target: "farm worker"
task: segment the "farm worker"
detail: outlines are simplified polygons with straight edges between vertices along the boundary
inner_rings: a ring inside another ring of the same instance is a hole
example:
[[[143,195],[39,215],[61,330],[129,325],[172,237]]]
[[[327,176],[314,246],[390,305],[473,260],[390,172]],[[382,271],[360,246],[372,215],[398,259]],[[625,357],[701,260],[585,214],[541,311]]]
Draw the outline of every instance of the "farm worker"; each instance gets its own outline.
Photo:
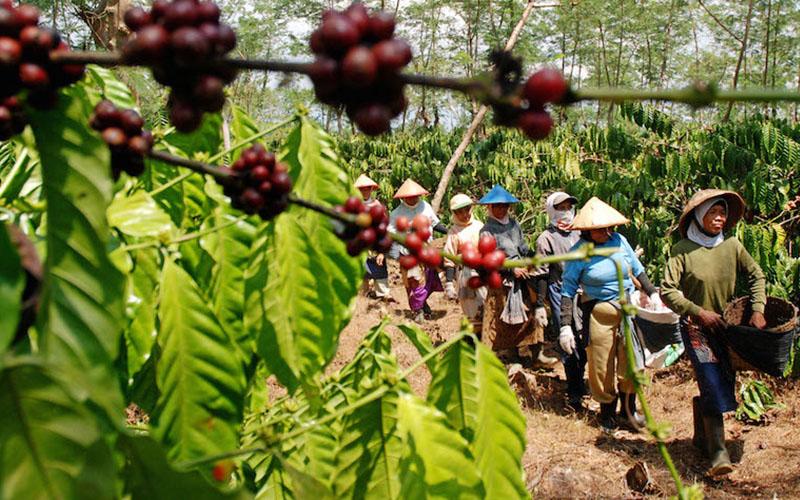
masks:
[[[545,208],[549,221],[548,228],[536,239],[536,253],[543,256],[561,255],[567,253],[580,239],[579,231],[570,231],[569,227],[574,218],[577,199],[567,193],[558,191],[551,194],[546,199]],[[533,316],[543,329],[548,325],[548,317],[544,304],[546,296],[550,306],[550,320],[555,331],[559,333],[561,326],[561,293],[564,262],[540,265],[533,273],[537,284],[537,301]],[[588,394],[584,381],[584,370],[586,362],[585,344],[578,334],[575,347],[570,354],[561,349],[561,360],[564,366],[567,384],[567,396],[569,405],[574,409],[580,409],[582,396]]]
[[[415,321],[420,321],[432,312],[426,301],[432,292],[443,290],[437,270],[420,264],[408,270],[401,268],[401,276],[408,295],[409,305]],[[412,179],[407,179],[393,196],[401,202],[390,214],[389,230],[395,232],[397,218],[404,217],[411,221],[418,215],[423,215],[429,219],[432,230],[444,234],[448,233],[446,227],[442,224],[430,205],[420,198],[430,193]],[[406,247],[395,244],[390,253],[391,258],[397,258],[402,254],[408,254]]]
[[[471,322],[476,335],[481,335],[483,305],[486,295],[486,288],[471,289],[467,284],[470,277],[477,276],[477,272],[467,267],[457,265],[446,258],[444,261],[446,281],[444,288],[447,297],[452,300],[458,300],[465,315]],[[470,244],[477,248],[478,243],[483,223],[474,217],[472,213],[473,201],[468,195],[459,193],[453,196],[450,201],[450,208],[453,214],[452,223],[447,236],[444,251],[451,254],[458,255],[465,244]]]
[[[378,299],[385,300],[389,300],[391,296],[388,281],[388,272],[384,254],[374,252],[370,252],[367,261],[367,273],[364,280],[372,280],[372,296]],[[368,209],[373,206],[380,203],[374,196],[375,192],[379,190],[379,185],[373,180],[364,174],[361,174],[357,179],[354,186],[360,191],[365,205]]]
[[[734,227],[743,214],[745,206],[743,199],[735,192],[713,189],[698,191],[688,202],[679,220],[678,226],[682,239],[672,247],[662,286],[662,293],[665,304],[681,316],[680,325],[684,344],[692,363],[701,396],[693,398],[694,435],[693,444],[707,452],[710,460],[709,476],[716,477],[730,473],[733,468],[725,445],[722,413],[734,410],[737,406],[734,393],[735,374],[727,361],[727,352],[721,344],[718,336],[726,329],[721,314],[733,297],[738,273],[744,274],[747,278],[753,313],[749,325],[762,329],[767,325],[763,314],[766,302],[765,278],[759,266],[736,237],[724,234]]]
[[[618,395],[621,402],[622,413],[634,429],[640,429],[644,424],[643,418],[636,410],[635,384],[627,376],[628,363],[625,348],[617,271],[614,261],[622,266],[624,294],[628,295],[634,291],[634,283],[630,276],[635,276],[648,297],[642,300],[644,304],[659,300],[657,291],[646,275],[644,268],[625,237],[611,229],[630,221],[622,214],[596,197],[592,197],[583,207],[569,228],[580,232],[580,239],[570,250],[577,250],[591,242],[598,248],[618,248],[611,257],[593,256],[587,261],[569,261],[564,265],[559,343],[565,354],[573,354],[577,348],[577,340],[570,323],[573,313],[573,300],[580,286],[583,290],[580,303],[583,320],[583,335],[589,339],[586,347],[589,385],[593,399],[600,403],[600,425],[604,432],[612,433],[617,426],[616,410]],[[644,369],[643,349],[628,317],[628,322],[636,356],[636,369]]]
[[[557,360],[544,354],[544,333],[542,328],[537,329],[533,315],[527,313],[532,310],[535,299],[530,272],[527,268],[519,267],[512,270],[503,271],[503,286],[487,290],[482,332],[482,340],[493,348],[505,361],[529,361],[531,365],[546,366],[554,364]],[[487,207],[489,217],[480,234],[490,234],[497,240],[497,248],[505,252],[507,261],[520,260],[534,255],[526,242],[519,223],[508,215],[511,204],[517,204],[519,200],[498,184],[493,187],[479,202]]]

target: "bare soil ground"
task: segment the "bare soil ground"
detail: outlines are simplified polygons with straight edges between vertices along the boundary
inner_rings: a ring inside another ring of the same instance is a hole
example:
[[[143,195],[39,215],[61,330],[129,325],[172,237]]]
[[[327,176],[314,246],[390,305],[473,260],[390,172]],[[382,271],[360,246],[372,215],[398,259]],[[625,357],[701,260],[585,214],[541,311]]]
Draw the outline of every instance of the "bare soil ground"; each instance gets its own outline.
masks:
[[[563,370],[558,366],[553,372],[530,372],[536,380],[531,403],[524,411],[527,421],[527,448],[523,459],[528,488],[533,496],[540,498],[622,498],[669,497],[676,493],[668,472],[654,443],[643,434],[621,431],[614,437],[605,436],[596,425],[594,414],[597,405],[587,398],[584,403],[588,410],[579,415],[565,408],[563,395],[565,388]],[[647,388],[647,396],[656,419],[673,425],[667,446],[685,484],[701,483],[707,498],[800,498],[800,381],[765,378],[775,391],[776,397],[787,408],[770,413],[767,425],[746,425],[735,420],[732,414],[726,416],[726,433],[729,450],[735,463],[735,470],[726,480],[715,482],[704,479],[705,460],[691,444],[692,428],[691,399],[697,392],[689,362],[685,358],[674,366],[651,374],[654,382]],[[330,369],[336,370],[352,358],[364,334],[387,313],[395,323],[410,321],[404,290],[397,281],[391,283],[394,302],[386,305],[359,295],[352,321],[341,335],[339,351]],[[434,316],[420,325],[435,342],[445,340],[458,331],[461,314],[459,306],[438,293],[429,300]],[[655,484],[655,490],[648,494],[637,493],[627,487],[625,473],[638,462],[646,463]],[[407,367],[419,358],[416,350],[397,328],[390,328],[394,351],[401,366]],[[423,366],[410,376],[410,382],[415,391],[423,395],[430,380],[430,375]],[[758,374],[739,374],[739,380]]]

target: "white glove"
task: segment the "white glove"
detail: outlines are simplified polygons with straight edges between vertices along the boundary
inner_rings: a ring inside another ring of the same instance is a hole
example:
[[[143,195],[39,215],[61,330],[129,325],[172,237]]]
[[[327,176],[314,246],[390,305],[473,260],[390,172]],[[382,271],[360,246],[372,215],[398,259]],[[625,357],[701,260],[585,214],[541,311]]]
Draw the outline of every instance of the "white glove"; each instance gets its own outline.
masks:
[[[534,313],[534,319],[537,325],[541,326],[542,328],[546,328],[548,324],[547,312],[545,308],[540,306],[535,308]]]
[[[647,308],[651,310],[655,311],[663,307],[663,303],[659,293],[654,291],[649,297],[649,303]]]
[[[458,296],[458,295],[455,289],[454,283],[452,281],[450,282],[446,282],[444,286],[444,291],[447,298],[451,300],[457,300]]]
[[[566,354],[571,355],[574,351],[576,347],[576,343],[574,334],[571,326],[566,325],[561,327],[559,337],[559,343],[562,349]]]

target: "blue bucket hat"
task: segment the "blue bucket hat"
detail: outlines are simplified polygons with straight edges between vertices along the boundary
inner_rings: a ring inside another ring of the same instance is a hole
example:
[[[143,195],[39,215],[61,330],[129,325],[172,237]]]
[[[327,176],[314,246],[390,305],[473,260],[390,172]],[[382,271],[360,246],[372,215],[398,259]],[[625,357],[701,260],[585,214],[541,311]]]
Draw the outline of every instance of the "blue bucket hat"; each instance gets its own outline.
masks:
[[[478,203],[484,205],[491,204],[506,203],[510,204],[517,203],[520,201],[500,185],[496,184],[484,197],[480,199]]]

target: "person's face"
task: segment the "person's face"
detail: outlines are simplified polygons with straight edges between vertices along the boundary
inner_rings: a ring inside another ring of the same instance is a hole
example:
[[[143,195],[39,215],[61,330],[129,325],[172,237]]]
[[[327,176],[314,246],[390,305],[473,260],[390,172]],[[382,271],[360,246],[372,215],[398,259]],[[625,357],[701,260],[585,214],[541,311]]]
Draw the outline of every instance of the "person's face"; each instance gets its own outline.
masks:
[[[404,198],[404,201],[407,205],[412,206],[416,206],[420,199],[420,197],[418,196],[414,196],[412,197],[408,197]]]
[[[490,213],[491,211],[492,216],[498,219],[502,219],[507,216],[510,206],[509,204],[505,203],[498,203],[489,205]]]
[[[472,207],[468,206],[454,210],[453,214],[456,219],[460,222],[465,223],[469,221],[471,217]]]
[[[610,228],[602,228],[598,229],[590,229],[590,237],[595,243],[600,244],[607,242],[610,238],[611,232]]]
[[[572,209],[574,205],[573,204],[571,200],[566,200],[562,202],[555,205],[554,206],[555,209],[559,211],[567,211]]]
[[[721,204],[716,204],[710,208],[703,218],[703,227],[706,233],[713,235],[718,235],[723,229],[727,220],[727,213],[724,205],[720,203]]]
[[[369,199],[372,193],[373,189],[372,187],[361,187],[359,188],[358,188],[361,194],[363,199],[365,200]]]

